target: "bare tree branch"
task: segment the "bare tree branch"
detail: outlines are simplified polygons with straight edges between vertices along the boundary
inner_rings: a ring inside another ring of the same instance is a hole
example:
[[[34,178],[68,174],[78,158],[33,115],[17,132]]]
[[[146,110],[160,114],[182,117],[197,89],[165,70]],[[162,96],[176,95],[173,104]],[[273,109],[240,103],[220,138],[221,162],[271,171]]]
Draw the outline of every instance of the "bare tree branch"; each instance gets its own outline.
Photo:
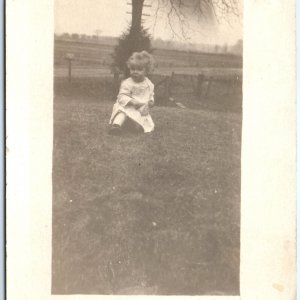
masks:
[[[219,22],[223,20],[229,20],[231,16],[239,17],[239,11],[238,0],[158,0],[155,2],[158,2],[156,7],[155,14],[154,28],[155,30],[158,17],[160,11],[164,11],[167,18],[167,23],[172,33],[173,37],[177,36],[176,37],[180,39],[189,39],[188,32],[192,31],[196,31],[191,28],[190,19],[191,15],[196,16],[198,22],[212,20]]]
[[[156,0],[158,1],[156,10],[155,15],[155,17],[153,29],[153,34],[154,32],[156,27],[159,10],[161,9],[161,0]]]

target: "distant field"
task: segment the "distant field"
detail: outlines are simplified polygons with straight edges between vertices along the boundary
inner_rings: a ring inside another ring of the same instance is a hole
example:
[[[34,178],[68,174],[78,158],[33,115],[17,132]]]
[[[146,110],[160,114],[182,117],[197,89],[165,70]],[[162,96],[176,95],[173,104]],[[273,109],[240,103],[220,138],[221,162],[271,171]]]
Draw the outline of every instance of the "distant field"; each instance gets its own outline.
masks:
[[[230,69],[237,69],[241,70],[242,66],[242,57],[234,55],[215,54],[198,52],[181,51],[173,50],[155,49],[153,53],[155,57],[157,68],[170,70],[171,69],[183,69],[187,72],[187,68],[191,68],[195,72],[200,69],[207,68],[219,69],[223,68]],[[54,64],[57,69],[66,68],[67,62],[65,58],[66,53],[73,53],[75,57],[73,65],[81,68],[85,67],[91,69],[95,68],[108,70],[112,62],[112,54],[114,49],[114,45],[106,45],[93,42],[81,41],[59,40],[55,40],[54,49]]]

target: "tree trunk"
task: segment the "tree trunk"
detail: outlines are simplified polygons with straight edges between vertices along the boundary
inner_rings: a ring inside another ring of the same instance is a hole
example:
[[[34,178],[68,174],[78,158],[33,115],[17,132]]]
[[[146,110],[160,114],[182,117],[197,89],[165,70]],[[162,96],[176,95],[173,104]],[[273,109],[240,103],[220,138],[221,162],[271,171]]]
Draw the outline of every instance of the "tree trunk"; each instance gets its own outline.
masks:
[[[141,23],[142,15],[144,0],[132,0],[132,23],[130,31],[133,36],[139,33],[141,28]]]
[[[141,23],[142,17],[143,5],[145,0],[132,0],[132,20],[130,29],[129,34],[129,38],[132,50],[134,50],[131,52],[137,51],[138,49],[139,42],[141,35],[141,30],[142,26]],[[125,74],[125,78],[128,78],[130,75],[129,69],[125,66],[125,71],[124,69]]]

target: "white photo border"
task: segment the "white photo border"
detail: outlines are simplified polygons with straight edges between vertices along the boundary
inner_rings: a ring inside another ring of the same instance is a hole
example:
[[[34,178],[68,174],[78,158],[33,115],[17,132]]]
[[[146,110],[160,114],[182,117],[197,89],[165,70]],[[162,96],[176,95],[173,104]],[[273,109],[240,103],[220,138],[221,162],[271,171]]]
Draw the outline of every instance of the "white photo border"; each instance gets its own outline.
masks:
[[[244,46],[242,164],[241,263],[241,297],[219,296],[193,296],[193,299],[273,299],[295,299],[296,295],[296,98],[295,1],[264,1],[244,0]],[[33,1],[9,0],[6,4],[6,40],[7,134],[7,296],[9,300],[22,299],[38,300],[55,299],[159,299],[168,297],[156,296],[103,296],[73,295],[63,296],[51,295],[51,222],[52,198],[53,85],[54,2],[49,0]],[[168,298],[191,299],[186,296],[169,296]]]

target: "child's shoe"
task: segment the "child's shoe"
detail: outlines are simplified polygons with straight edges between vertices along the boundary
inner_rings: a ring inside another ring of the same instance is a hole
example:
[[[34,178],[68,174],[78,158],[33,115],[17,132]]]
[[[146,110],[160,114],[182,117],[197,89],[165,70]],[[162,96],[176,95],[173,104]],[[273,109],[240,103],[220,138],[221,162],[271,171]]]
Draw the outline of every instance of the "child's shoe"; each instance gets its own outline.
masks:
[[[120,135],[122,131],[121,128],[121,126],[117,124],[113,124],[110,128],[109,130],[109,134],[114,135]]]

